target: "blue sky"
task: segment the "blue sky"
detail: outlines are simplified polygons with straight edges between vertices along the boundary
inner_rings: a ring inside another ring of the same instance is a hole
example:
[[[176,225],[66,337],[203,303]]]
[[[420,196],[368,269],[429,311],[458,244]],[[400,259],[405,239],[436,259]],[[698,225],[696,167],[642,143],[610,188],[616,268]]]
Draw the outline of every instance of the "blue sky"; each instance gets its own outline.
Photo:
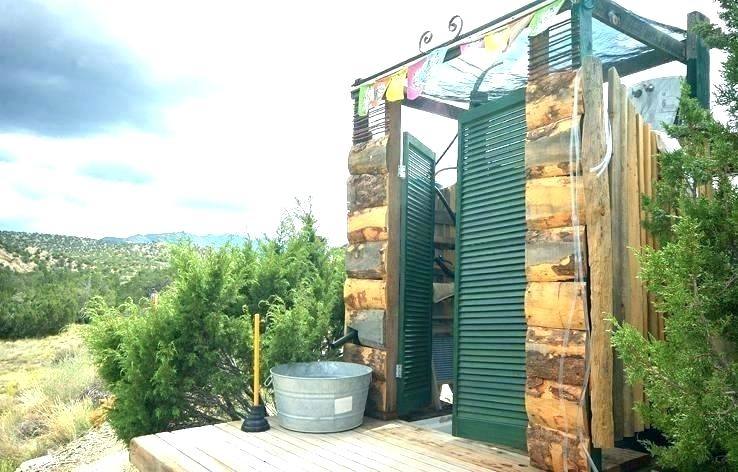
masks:
[[[347,156],[350,146],[352,112],[348,89],[354,80],[416,54],[419,33],[430,28],[442,36],[451,15],[460,14],[467,31],[528,1],[489,2],[407,1],[378,0],[361,8],[352,2],[332,2],[319,9],[311,2],[249,2],[231,1],[159,2],[148,0],[105,2],[93,0],[31,1],[0,0],[0,169],[0,228],[101,237],[155,232],[186,231],[201,234],[227,232],[260,234],[274,231],[283,212],[300,199],[310,197],[322,231],[336,244],[345,243]],[[625,0],[620,3],[648,17],[685,28],[687,12],[698,8],[715,18],[715,6],[708,0],[670,2],[667,10],[662,3]],[[402,123],[435,151],[441,152],[455,132],[453,123],[410,111]],[[662,75],[684,73],[680,66],[662,71]],[[455,160],[453,149],[445,159]]]

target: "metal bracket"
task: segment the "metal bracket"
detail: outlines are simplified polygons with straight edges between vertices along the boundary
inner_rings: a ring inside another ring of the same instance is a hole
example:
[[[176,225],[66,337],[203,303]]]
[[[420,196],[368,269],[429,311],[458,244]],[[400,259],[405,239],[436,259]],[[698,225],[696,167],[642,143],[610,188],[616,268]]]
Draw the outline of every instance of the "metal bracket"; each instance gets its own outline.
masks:
[[[395,370],[395,377],[398,378],[402,378],[403,371],[403,367],[402,364],[397,364]]]
[[[400,164],[398,167],[398,177],[402,179],[405,179],[406,177],[406,167],[404,164]]]

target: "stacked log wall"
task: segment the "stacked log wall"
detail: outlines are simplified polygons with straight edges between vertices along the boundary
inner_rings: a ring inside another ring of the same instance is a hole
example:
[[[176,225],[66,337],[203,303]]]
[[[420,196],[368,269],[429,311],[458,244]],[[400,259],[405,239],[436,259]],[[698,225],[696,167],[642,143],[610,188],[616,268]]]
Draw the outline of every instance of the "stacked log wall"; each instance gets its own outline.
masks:
[[[587,470],[586,451],[590,445],[586,411],[581,402],[585,371],[585,350],[586,340],[584,302],[586,283],[575,280],[575,238],[581,241],[586,265],[586,242],[584,224],[584,197],[581,179],[571,178],[581,173],[572,168],[569,149],[572,128],[581,126],[573,120],[575,70],[546,75],[528,83],[526,91],[526,115],[527,129],[525,159],[526,167],[526,219],[528,230],[526,241],[526,275],[528,282],[525,298],[525,311],[528,328],[526,339],[526,381],[525,401],[529,422],[527,433],[527,446],[532,465],[548,470]],[[577,100],[577,115],[582,113],[582,102]],[[572,196],[576,197],[576,215],[572,209]]]
[[[391,266],[388,260],[389,230],[390,175],[389,136],[352,146],[348,161],[347,203],[348,211],[346,262],[347,278],[344,285],[345,319],[346,327],[360,330],[363,345],[345,344],[343,354],[344,360],[371,366],[373,373],[366,413],[381,418],[391,417],[393,413],[388,383],[392,353],[388,336],[392,331],[388,325],[392,320],[387,316],[389,305],[388,271]]]

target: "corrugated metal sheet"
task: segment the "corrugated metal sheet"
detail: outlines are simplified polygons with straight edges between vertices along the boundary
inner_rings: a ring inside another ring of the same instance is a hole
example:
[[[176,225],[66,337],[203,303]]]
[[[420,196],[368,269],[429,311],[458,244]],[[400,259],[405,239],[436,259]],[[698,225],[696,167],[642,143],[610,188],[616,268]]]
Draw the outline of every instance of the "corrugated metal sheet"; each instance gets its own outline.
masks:
[[[452,382],[454,380],[453,373],[453,336],[444,335],[433,336],[433,358],[436,380],[440,383]]]
[[[526,285],[525,268],[525,196],[524,145],[526,129],[524,90],[519,90],[507,96],[469,111],[460,118],[459,180],[457,191],[457,222],[456,309],[454,322],[455,346],[456,388],[454,396],[454,434],[524,449],[527,420],[524,401],[526,324],[523,305]]]
[[[402,371],[398,383],[398,411],[401,416],[431,403],[432,381],[431,363],[432,359],[432,330],[431,317],[433,293],[433,268],[434,248],[433,244],[435,203],[434,182],[435,154],[410,134],[403,133],[403,158],[407,176],[403,181],[401,262],[400,281],[400,322],[399,361]]]

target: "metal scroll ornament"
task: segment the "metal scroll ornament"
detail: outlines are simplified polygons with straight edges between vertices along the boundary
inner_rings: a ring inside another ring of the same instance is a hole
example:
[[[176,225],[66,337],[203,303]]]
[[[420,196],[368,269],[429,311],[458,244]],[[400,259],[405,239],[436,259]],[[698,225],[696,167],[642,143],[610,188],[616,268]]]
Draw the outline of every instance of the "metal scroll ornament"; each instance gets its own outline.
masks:
[[[449,20],[448,25],[448,29],[451,33],[455,33],[453,37],[448,40],[452,41],[459,37],[462,31],[463,27],[463,19],[459,15],[455,15]],[[420,53],[425,53],[429,48],[423,48],[431,42],[433,38],[433,34],[430,30],[426,30],[421,36],[418,43],[418,49]]]
[[[459,37],[462,31],[463,27],[463,19],[458,15],[454,15],[449,21],[448,26],[448,30],[453,33],[455,33],[454,37],[450,39],[453,40]]]

